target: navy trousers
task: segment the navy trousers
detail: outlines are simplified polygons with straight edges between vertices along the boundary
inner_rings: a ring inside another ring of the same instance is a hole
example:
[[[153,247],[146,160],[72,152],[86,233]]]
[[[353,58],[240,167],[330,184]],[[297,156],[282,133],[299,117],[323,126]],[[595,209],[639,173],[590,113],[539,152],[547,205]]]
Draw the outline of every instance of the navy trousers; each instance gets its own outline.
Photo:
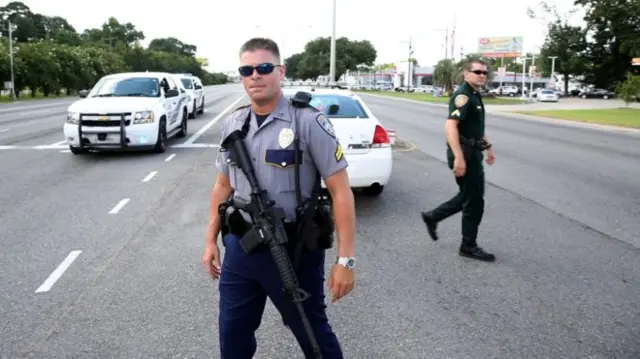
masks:
[[[266,251],[247,254],[242,250],[237,236],[229,234],[223,238],[225,252],[219,284],[220,295],[219,314],[219,334],[221,359],[252,359],[257,349],[255,332],[259,328],[268,296],[277,309],[286,311],[289,326],[296,338],[306,358],[313,358],[311,347],[299,315],[292,304],[285,300],[282,282],[270,253]],[[324,359],[343,359],[342,349],[327,319],[324,291],[324,268],[325,250],[305,253],[301,259],[297,273],[299,286],[311,295],[302,305],[313,329]]]

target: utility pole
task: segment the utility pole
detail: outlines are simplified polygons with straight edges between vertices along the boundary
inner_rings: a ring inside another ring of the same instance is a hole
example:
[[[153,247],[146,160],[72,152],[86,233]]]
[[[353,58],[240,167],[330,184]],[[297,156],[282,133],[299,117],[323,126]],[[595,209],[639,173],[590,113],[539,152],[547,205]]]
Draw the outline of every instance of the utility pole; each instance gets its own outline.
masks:
[[[532,55],[532,60],[530,69],[529,73],[530,77],[530,87],[529,96],[527,96],[531,99],[532,98],[533,90],[534,75],[535,67],[535,55]]]
[[[10,66],[11,88],[11,93],[13,101],[16,101],[15,85],[14,72],[14,64],[13,41],[13,25],[10,20],[7,20],[8,24],[9,49],[10,59]]]
[[[526,63],[529,58],[525,57],[521,57],[522,65],[522,86],[521,88],[522,94],[521,98],[523,99],[527,98],[525,96],[526,81],[525,83],[526,69]]]
[[[448,26],[445,30],[445,60],[448,59],[448,41],[449,37]]]
[[[413,64],[412,60],[412,56],[413,52],[412,47],[411,37],[409,37],[409,45],[408,62],[407,75],[406,84],[407,88],[410,88],[413,82],[412,69],[412,64]]]
[[[554,86],[554,90],[556,90],[556,86],[555,73],[555,59],[559,57],[557,56],[551,56],[547,58],[550,58],[552,61],[551,76],[550,76],[553,81]]]
[[[338,0],[333,0],[333,4],[332,27],[332,33],[330,45],[330,84],[331,86],[335,85],[336,59],[336,1]]]

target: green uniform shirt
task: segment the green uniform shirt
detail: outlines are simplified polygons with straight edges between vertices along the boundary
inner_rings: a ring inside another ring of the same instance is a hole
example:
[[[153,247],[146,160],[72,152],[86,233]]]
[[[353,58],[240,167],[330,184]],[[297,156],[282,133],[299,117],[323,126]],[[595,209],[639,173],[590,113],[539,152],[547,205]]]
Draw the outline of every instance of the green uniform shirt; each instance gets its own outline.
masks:
[[[483,103],[480,94],[475,90],[465,81],[452,95],[449,104],[449,114],[448,119],[459,120],[458,127],[459,135],[467,139],[483,139],[485,132],[485,112]],[[450,147],[447,143],[447,155],[450,168],[453,162],[454,156]],[[482,156],[481,152],[478,152],[479,156]]]
[[[460,135],[468,139],[483,139],[485,132],[485,110],[480,94],[475,90],[465,81],[453,94],[449,103],[449,119],[459,120],[458,129]]]

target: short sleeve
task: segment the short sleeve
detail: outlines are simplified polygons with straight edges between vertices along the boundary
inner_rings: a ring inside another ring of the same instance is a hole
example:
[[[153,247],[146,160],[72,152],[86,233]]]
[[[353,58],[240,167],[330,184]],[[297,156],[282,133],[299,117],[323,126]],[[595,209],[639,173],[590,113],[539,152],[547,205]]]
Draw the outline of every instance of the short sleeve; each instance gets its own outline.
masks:
[[[346,168],[348,164],[344,154],[343,149],[336,137],[333,126],[328,118],[322,112],[305,111],[305,117],[311,117],[304,120],[308,121],[307,148],[321,176],[324,180],[340,170]]]
[[[229,120],[228,118],[221,127],[220,134],[220,145],[218,149],[216,161],[216,167],[218,172],[229,176],[229,164],[226,162],[229,156],[229,152],[222,149],[221,145],[223,140],[226,138],[227,134],[226,134],[228,126]]]
[[[467,95],[460,93],[461,94],[456,94],[450,99],[449,106],[449,114],[448,118],[456,120],[465,120],[467,119],[469,104],[469,98]]]

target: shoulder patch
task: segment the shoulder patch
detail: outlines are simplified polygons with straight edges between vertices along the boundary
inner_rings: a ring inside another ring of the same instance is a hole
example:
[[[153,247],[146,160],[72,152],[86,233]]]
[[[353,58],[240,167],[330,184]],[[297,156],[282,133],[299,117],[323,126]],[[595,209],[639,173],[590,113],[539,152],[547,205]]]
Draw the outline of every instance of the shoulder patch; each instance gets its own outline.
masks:
[[[456,107],[462,107],[467,103],[469,99],[468,96],[462,94],[458,94],[454,99],[454,103]]]
[[[323,130],[327,133],[332,137],[336,137],[334,129],[332,124],[328,118],[322,113],[320,113],[316,118],[316,120]]]
[[[340,143],[338,143],[336,149],[334,153],[334,155],[336,162],[340,162],[340,161],[343,157],[344,153],[342,147]]]

